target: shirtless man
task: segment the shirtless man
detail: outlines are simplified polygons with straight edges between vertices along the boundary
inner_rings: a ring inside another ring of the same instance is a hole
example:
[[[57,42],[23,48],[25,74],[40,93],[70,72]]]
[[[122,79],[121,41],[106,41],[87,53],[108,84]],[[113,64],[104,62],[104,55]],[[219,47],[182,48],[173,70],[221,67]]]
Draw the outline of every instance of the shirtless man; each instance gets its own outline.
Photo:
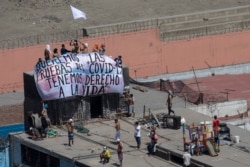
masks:
[[[117,118],[116,120],[115,118],[115,127],[116,131],[115,138],[116,142],[118,138],[119,140],[121,136],[120,131],[120,123]]]
[[[73,132],[74,128],[74,124],[73,119],[70,118],[68,121],[66,127],[67,125],[68,133],[68,143],[70,147],[72,143],[73,146],[74,140],[74,133]]]
[[[117,144],[118,144],[117,148],[117,152],[119,163],[120,161],[120,166],[118,167],[122,167],[123,155],[123,146],[120,140],[121,139],[117,139]]]

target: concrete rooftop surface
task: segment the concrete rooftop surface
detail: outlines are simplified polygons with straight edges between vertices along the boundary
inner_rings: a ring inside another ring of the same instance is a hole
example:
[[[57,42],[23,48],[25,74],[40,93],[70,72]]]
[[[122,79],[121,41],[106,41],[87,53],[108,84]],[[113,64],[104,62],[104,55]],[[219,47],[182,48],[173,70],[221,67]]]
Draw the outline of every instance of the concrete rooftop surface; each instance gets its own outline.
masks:
[[[60,128],[54,127],[54,129],[58,131],[58,136],[54,138],[50,138],[37,141],[32,140],[28,138],[30,136],[25,133],[16,134],[14,135],[15,139],[25,143],[28,143],[30,147],[37,148],[46,152],[52,152],[57,155],[64,156],[69,159],[73,159],[77,162],[81,162],[89,166],[102,166],[104,165],[99,163],[99,154],[102,150],[103,146],[106,145],[111,151],[112,157],[109,163],[104,166],[118,166],[119,162],[117,157],[116,148],[117,147],[114,143],[115,130],[114,125],[114,120],[95,119],[85,123],[84,127],[89,130],[89,136],[85,133],[79,133],[75,131],[75,141],[74,145],[70,147],[67,145],[68,141],[67,133],[65,128]],[[142,145],[140,150],[136,149],[136,142],[134,138],[134,122],[142,119],[143,111],[143,106],[146,105],[146,110],[150,110],[153,114],[167,113],[167,109],[165,102],[167,94],[153,89],[142,87],[142,88],[148,91],[143,92],[132,88],[137,85],[131,85],[131,91],[135,97],[135,109],[136,117],[123,117],[119,120],[121,124],[121,140],[124,146],[124,157],[123,166],[128,167],[136,167],[141,166],[146,167],[181,166],[170,161],[161,159],[156,156],[148,156],[147,153],[146,145],[150,140],[147,135],[149,129],[143,124],[142,137]],[[207,166],[224,167],[222,166],[233,167],[250,167],[250,132],[235,126],[229,125],[231,136],[240,136],[240,143],[230,143],[232,144],[222,143],[221,146],[221,150],[218,156],[213,157],[209,155],[204,154],[200,156],[192,155],[192,161]],[[173,129],[157,128],[157,133],[159,134],[158,149],[163,149],[168,150],[170,154],[182,158],[183,150],[182,128],[177,130]],[[203,121],[212,121],[212,118],[195,112],[186,108],[186,106],[193,104],[187,104],[181,99],[176,96],[173,100],[173,108],[175,111],[175,115],[177,115],[185,118],[188,126],[189,125],[193,124],[198,125]]]

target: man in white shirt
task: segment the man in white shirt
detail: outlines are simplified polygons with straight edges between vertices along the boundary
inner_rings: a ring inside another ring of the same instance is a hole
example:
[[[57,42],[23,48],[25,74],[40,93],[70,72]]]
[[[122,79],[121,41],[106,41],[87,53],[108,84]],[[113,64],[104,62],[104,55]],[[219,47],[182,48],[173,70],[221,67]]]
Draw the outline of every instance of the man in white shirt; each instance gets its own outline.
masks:
[[[140,127],[139,122],[135,122],[135,131],[134,136],[137,143],[137,148],[140,149],[141,141],[141,125]]]
[[[191,164],[191,154],[189,152],[185,151],[183,155],[184,164],[182,165],[185,167],[189,167]]]

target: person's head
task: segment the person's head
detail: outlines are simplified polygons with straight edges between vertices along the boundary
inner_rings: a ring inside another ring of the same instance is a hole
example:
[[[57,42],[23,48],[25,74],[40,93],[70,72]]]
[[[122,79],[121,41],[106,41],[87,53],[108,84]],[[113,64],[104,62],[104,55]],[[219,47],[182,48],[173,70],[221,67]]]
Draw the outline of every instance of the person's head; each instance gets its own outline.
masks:
[[[31,132],[33,128],[31,127],[29,129]]]
[[[133,94],[130,94],[130,97],[133,97]]]
[[[42,110],[42,115],[45,116],[47,115],[47,110],[45,109]]]
[[[135,123],[136,126],[140,124],[139,123],[137,120]]]
[[[107,150],[107,146],[104,146],[103,149],[103,151],[106,151]]]
[[[42,58],[40,58],[39,57],[38,62],[42,62]]]
[[[84,45],[87,49],[88,47],[88,43],[84,43]]]
[[[48,43],[45,48],[46,50],[50,51],[50,45]]]
[[[65,45],[63,44],[60,46],[63,48],[65,48]]]
[[[120,55],[117,57],[120,59],[123,57]]]
[[[172,91],[170,90],[168,90],[169,95],[172,95]]]
[[[58,53],[58,49],[56,48],[54,48],[53,53]]]
[[[71,117],[68,121],[69,124],[73,123],[73,119]]]
[[[217,115],[214,115],[214,119],[217,119]]]
[[[101,47],[104,48],[105,48],[105,44],[101,44]]]
[[[118,121],[118,119],[115,119],[115,123],[119,122]]]

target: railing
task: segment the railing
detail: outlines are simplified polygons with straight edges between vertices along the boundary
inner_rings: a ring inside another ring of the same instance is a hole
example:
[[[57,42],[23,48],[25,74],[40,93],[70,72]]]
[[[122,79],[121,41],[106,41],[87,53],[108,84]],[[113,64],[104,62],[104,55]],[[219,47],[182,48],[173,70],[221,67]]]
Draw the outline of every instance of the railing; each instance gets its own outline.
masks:
[[[20,38],[15,39],[11,39],[0,41],[0,48],[1,50],[6,49],[18,48],[22,47],[35,45],[49,43],[58,42],[67,40],[76,39],[87,37],[93,37],[106,35],[110,34],[114,34],[127,32],[144,30],[152,28],[155,28],[157,24],[157,19],[151,19],[149,20],[144,20],[133,22],[126,22],[122,23],[105,25],[101,26],[89,27],[81,29],[76,30],[62,31],[56,33],[48,34],[43,34],[31,36],[28,36]]]
[[[209,25],[201,27],[198,27],[190,29],[176,30],[178,31],[161,32],[161,40],[164,41],[170,41],[177,40],[194,38],[203,36],[212,35],[224,34],[232,32],[237,32],[250,29],[250,21],[239,21],[241,22],[228,23],[224,24],[212,25],[211,26]]]

